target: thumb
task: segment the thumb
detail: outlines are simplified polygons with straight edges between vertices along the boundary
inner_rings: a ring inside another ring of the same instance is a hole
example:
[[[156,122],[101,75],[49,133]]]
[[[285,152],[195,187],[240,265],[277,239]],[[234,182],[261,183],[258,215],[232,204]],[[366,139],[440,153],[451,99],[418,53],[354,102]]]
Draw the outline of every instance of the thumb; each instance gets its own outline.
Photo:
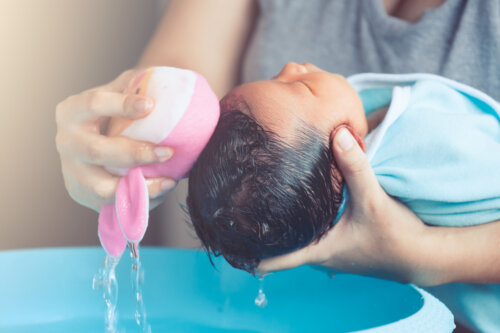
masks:
[[[373,195],[375,191],[379,191],[380,187],[373,171],[365,154],[352,134],[345,126],[334,133],[333,144],[333,151],[336,162],[345,180],[352,199],[361,198],[369,193]]]
[[[282,255],[261,260],[256,270],[259,275],[265,274],[276,271],[284,270],[292,268],[303,265],[308,263],[308,257],[307,253],[308,251],[308,247],[306,247],[287,254]]]
[[[119,92],[123,92],[124,90],[133,78],[137,76],[141,71],[136,69],[131,69],[125,71],[112,81],[105,85],[103,87],[108,90]]]
[[[314,242],[302,248],[286,254],[261,260],[257,268],[257,274],[266,274],[271,272],[289,269],[307,264],[317,264],[328,259],[329,248],[331,248],[329,240],[332,238],[332,233],[330,232],[318,242]]]

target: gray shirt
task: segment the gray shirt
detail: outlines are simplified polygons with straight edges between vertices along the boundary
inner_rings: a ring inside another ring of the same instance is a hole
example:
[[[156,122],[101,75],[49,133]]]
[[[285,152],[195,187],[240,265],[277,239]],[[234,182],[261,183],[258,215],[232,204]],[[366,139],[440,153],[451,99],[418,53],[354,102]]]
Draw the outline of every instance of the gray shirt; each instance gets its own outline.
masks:
[[[257,24],[244,60],[242,76],[244,82],[265,79],[275,76],[286,62],[310,62],[330,72],[339,73],[345,76],[364,72],[387,73],[433,73],[464,83],[481,90],[495,99],[500,101],[500,0],[448,0],[440,6],[426,11],[418,22],[412,23],[390,16],[386,13],[381,0],[259,0],[260,12]],[[447,304],[460,321],[483,332],[500,332],[500,285],[450,284],[428,289]]]
[[[481,90],[500,101],[500,0],[447,0],[441,6],[426,11],[418,22],[412,23],[390,16],[386,13],[381,0],[260,0],[260,15],[245,58],[242,76],[244,82],[270,78],[278,73],[286,62],[310,62],[325,70],[346,76],[363,72],[390,73],[429,73],[438,74],[469,85]]]

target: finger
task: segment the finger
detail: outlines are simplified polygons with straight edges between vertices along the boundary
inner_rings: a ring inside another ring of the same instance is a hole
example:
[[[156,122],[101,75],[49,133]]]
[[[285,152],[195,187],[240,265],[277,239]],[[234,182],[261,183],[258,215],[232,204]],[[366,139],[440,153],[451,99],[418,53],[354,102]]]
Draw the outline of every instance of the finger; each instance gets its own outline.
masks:
[[[155,190],[150,188],[148,184],[148,187],[150,195],[150,200],[149,209],[152,210],[162,204],[165,200],[165,195],[173,189],[177,183],[175,180],[171,180],[174,184],[174,186],[162,193],[153,197],[151,195],[152,191],[154,191]]]
[[[92,90],[68,97],[61,105],[57,107],[65,112],[59,112],[64,114],[65,119],[74,122],[83,122],[94,121],[102,117],[116,117],[133,118],[142,117],[148,114],[152,109],[154,105],[154,101],[150,98],[140,96],[133,94],[129,95],[116,92],[97,90]]]
[[[164,196],[160,196],[160,197],[153,199],[150,200],[150,202],[149,209],[152,210],[160,205],[164,202]]]
[[[173,151],[170,147],[158,146],[149,142],[135,140],[125,137],[110,137],[94,134],[87,132],[81,132],[70,138],[61,137],[58,141],[58,149],[61,154],[71,154],[77,157],[81,161],[96,165],[111,167],[129,167],[146,164],[161,162],[168,160],[173,155]]]
[[[257,268],[257,274],[263,274],[275,271],[283,270],[292,268],[307,264],[324,265],[327,261],[331,259],[332,255],[339,250],[339,245],[342,246],[339,236],[343,233],[340,231],[340,220],[339,223],[336,227],[329,230],[324,236],[317,240],[302,248],[287,254],[265,259],[261,261]]]
[[[70,180],[71,194],[73,199],[83,205],[98,211],[102,205],[114,202],[114,197],[119,178],[119,177],[111,175],[111,174],[100,167],[78,162],[74,163],[66,163],[71,170],[65,174],[72,175]]]
[[[117,186],[121,178],[111,174],[102,168],[96,166],[80,163],[76,163],[71,173],[79,176],[75,177],[72,186],[72,198],[83,205],[98,211],[102,205],[113,203]],[[164,195],[173,189],[177,183],[175,180],[168,178],[154,178],[146,180],[149,195],[152,201],[159,202],[163,201]]]
[[[332,268],[327,266],[315,265],[311,265],[310,267],[315,270],[326,273],[329,277],[334,278],[336,274],[341,273],[341,272]]]
[[[169,178],[149,178],[145,180],[148,187],[148,191],[150,199],[157,199],[159,198],[163,199],[162,197],[169,192],[174,189],[177,184],[176,180]]]
[[[344,177],[352,199],[356,200],[360,198],[364,198],[364,194],[368,193],[372,196],[380,191],[380,187],[373,171],[365,154],[351,133],[347,128],[341,128],[334,134],[333,143],[333,150],[336,162]]]
[[[115,79],[109,83],[102,87],[105,89],[114,91],[121,92],[126,88],[133,78],[137,76],[140,72],[142,70],[132,69],[126,71],[122,73]]]
[[[89,199],[87,193],[83,189],[81,185],[75,165],[74,161],[68,161],[62,158],[61,165],[64,183],[68,193],[71,198],[76,202],[83,206],[91,209],[97,212],[101,211],[100,210],[100,205],[97,204]]]
[[[257,268],[257,274],[264,274],[276,271],[284,270],[289,269],[303,265],[311,262],[311,254],[310,245],[303,248],[290,253],[270,258],[265,259],[260,262]]]

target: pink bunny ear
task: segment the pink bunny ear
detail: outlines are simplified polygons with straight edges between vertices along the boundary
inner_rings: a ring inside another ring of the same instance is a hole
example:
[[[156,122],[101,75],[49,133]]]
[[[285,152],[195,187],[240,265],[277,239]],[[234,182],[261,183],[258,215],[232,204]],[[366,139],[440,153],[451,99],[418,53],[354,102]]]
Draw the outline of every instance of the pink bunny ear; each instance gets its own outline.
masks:
[[[124,236],[126,240],[133,243],[137,243],[141,241],[148,225],[149,211],[149,197],[146,182],[140,167],[135,167],[130,170],[127,175],[122,178],[118,184],[115,199],[115,206],[117,218]]]
[[[115,204],[109,204],[107,205],[103,205],[99,214],[98,225],[98,234],[100,241],[102,245],[105,250],[110,256],[120,258],[126,247],[126,241],[123,236],[115,211]]]

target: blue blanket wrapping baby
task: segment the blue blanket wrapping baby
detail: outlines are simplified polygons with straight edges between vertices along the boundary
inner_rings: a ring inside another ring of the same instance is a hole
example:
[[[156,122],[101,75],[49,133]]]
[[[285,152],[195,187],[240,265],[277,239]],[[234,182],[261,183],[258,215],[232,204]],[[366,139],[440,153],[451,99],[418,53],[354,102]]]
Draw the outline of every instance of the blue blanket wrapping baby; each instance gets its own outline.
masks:
[[[404,202],[425,222],[432,225],[449,226],[468,226],[500,220],[500,104],[487,95],[471,87],[435,75],[425,74],[392,75],[384,74],[359,74],[348,79],[360,95],[367,113],[390,104],[389,109],[382,123],[366,137],[367,156],[379,182],[386,192]],[[439,298],[448,306],[459,321],[482,332],[500,332],[500,284],[480,284],[456,283],[426,289]],[[343,208],[348,200],[348,194],[345,188]]]
[[[348,79],[360,95],[367,113],[390,103],[389,109],[382,123],[366,137],[368,158],[379,182],[386,192],[404,202],[427,224],[446,226],[467,226],[500,220],[500,105],[489,96],[471,87],[432,74],[412,74],[402,75],[380,74],[359,74]]]

